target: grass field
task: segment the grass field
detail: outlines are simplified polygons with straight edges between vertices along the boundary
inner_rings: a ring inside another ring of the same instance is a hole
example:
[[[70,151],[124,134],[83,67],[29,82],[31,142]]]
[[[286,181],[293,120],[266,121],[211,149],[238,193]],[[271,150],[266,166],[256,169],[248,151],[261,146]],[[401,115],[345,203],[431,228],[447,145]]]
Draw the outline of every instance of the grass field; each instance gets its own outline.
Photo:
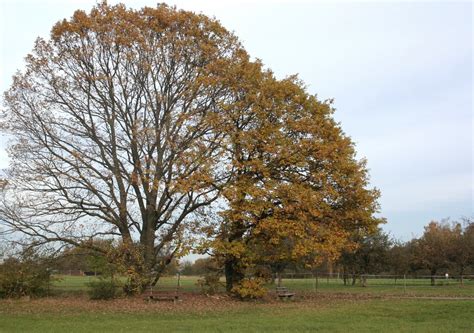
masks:
[[[59,291],[65,293],[71,292],[74,293],[83,292],[87,291],[88,287],[88,283],[99,280],[99,277],[89,276],[73,276],[64,275],[60,276],[55,276],[51,285],[52,292]],[[180,289],[184,291],[193,292],[199,292],[200,290],[197,284],[199,277],[191,276],[181,276],[180,279]],[[163,287],[167,289],[173,288],[177,287],[178,281],[176,277],[162,277],[159,282],[156,288]]]
[[[367,280],[367,287],[362,287],[358,282],[355,286],[349,285],[344,285],[340,279],[312,279],[289,279],[282,279],[282,285],[297,291],[299,290],[318,293],[359,293],[377,295],[437,296],[470,297],[474,297],[474,281],[470,280],[465,280],[463,286],[456,280],[446,281],[439,281],[436,285],[431,286],[429,278],[419,279],[399,279],[397,280],[385,278],[375,278]]]
[[[321,278],[317,280],[312,278],[298,279],[284,278],[281,284],[296,292],[315,293],[336,293],[381,295],[434,296],[474,297],[474,281],[466,279],[462,287],[457,280],[443,281],[439,281],[435,286],[431,286],[429,278],[423,279],[399,279],[377,278],[367,280],[367,287],[363,287],[358,283],[354,286],[350,285],[344,286],[341,280],[333,278],[331,279]],[[72,276],[59,276],[57,280],[51,285],[51,292],[74,293],[84,293],[87,289],[87,283],[98,279],[94,277]],[[197,284],[198,277],[190,276],[182,276],[180,279],[180,289],[185,292],[201,292]],[[156,288],[158,291],[160,288],[169,289],[177,286],[177,277],[162,277]],[[272,290],[275,286],[269,285],[267,289]]]
[[[272,303],[237,303],[229,301],[217,301],[211,305],[200,301],[189,304],[184,301],[180,304],[142,304],[136,309],[133,304],[126,307],[123,302],[95,302],[74,300],[74,304],[48,300],[18,301],[0,301],[0,332],[195,332],[333,332],[474,332],[472,316],[474,309],[474,301],[466,301],[370,299],[323,299],[319,300]],[[89,306],[81,304],[87,302]]]
[[[51,297],[28,300],[0,300],[0,332],[213,332],[383,332],[474,332],[474,281],[466,281],[464,287],[454,282],[430,287],[429,281],[408,280],[401,284],[389,279],[369,280],[368,287],[354,286],[344,286],[340,280],[332,279],[283,279],[283,285],[296,292],[297,298],[292,301],[279,301],[272,293],[260,302],[240,302],[221,294],[214,296],[202,295],[196,285],[197,277],[180,277],[182,293],[180,302],[144,302],[143,297],[121,298],[110,301],[90,301],[86,295],[87,283],[97,279],[93,277],[62,276],[51,285],[52,292],[58,292],[63,297]],[[175,287],[178,281],[175,277],[161,278],[158,288],[167,289]],[[269,286],[270,291],[275,286]]]

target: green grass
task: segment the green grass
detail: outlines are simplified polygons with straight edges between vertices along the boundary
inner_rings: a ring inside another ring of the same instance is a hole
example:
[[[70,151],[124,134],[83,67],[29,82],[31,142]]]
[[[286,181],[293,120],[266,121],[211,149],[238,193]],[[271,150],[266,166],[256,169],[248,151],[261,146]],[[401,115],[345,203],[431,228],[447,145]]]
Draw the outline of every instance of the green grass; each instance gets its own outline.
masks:
[[[0,303],[0,332],[164,332],[313,332],[317,331],[330,332],[474,332],[474,323],[471,316],[474,311],[474,301],[397,300],[372,300],[352,302],[344,301],[331,302],[325,305],[318,304],[314,305],[303,302],[295,302],[272,306],[265,304],[248,303],[238,307],[222,310],[199,312],[193,310],[185,312],[175,311],[128,313],[94,312],[82,310],[78,312],[61,314],[53,313],[12,313],[11,305],[9,310],[5,311],[5,304]]]
[[[52,287],[56,289],[65,290],[72,290],[70,291],[79,290],[87,290],[87,283],[98,280],[98,278],[91,276],[90,277],[86,276],[73,276],[63,275],[61,276],[54,276],[53,278]]]
[[[430,279],[407,279],[405,282],[402,278],[396,281],[393,279],[368,279],[366,287],[361,286],[358,280],[355,286],[349,285],[344,285],[340,279],[311,279],[283,279],[281,284],[295,291],[303,291],[321,293],[349,293],[377,295],[395,295],[400,296],[404,295],[413,296],[437,296],[470,297],[474,297],[474,281],[465,280],[463,285],[454,280],[448,281],[438,281],[436,285],[430,286]]]
[[[404,282],[387,279],[369,280],[368,287],[354,286],[344,286],[340,280],[332,279],[315,279],[283,279],[282,284],[300,295],[311,294],[313,298],[305,299],[299,296],[295,302],[278,302],[270,296],[268,303],[236,302],[221,297],[217,300],[197,295],[186,298],[177,304],[169,303],[146,304],[142,298],[96,302],[88,301],[87,297],[61,297],[28,301],[22,300],[0,300],[0,332],[144,332],[148,331],[163,332],[316,332],[474,332],[474,300],[420,299],[403,299],[390,296],[435,296],[474,297],[474,281],[466,281],[464,287],[454,282],[430,287],[429,280],[407,280],[406,292]],[[95,281],[97,277],[63,276],[53,282],[52,289],[75,295],[86,291],[88,282]],[[181,277],[180,284],[184,291],[193,291],[198,294],[197,277]],[[163,277],[156,288],[170,289],[177,285],[177,277]]]
[[[51,291],[56,292],[68,293],[69,292],[73,293],[86,292],[88,288],[88,283],[99,280],[99,277],[89,276],[74,276],[62,275],[60,276],[54,276],[51,286]],[[196,283],[199,278],[195,277],[181,276],[179,282],[181,290],[193,292],[191,291],[199,292],[200,290]],[[178,282],[177,277],[168,277],[162,277],[155,288],[162,288],[169,289],[176,288]],[[118,279],[124,281],[125,283],[125,279]]]
[[[463,287],[455,280],[444,281],[440,279],[435,286],[431,286],[429,278],[423,279],[406,279],[406,288],[403,279],[393,280],[395,279],[368,279],[367,283],[367,287],[363,287],[358,283],[354,286],[350,285],[344,286],[342,280],[333,278],[334,279],[319,278],[316,285],[316,279],[310,278],[304,279],[283,279],[281,284],[292,290],[311,293],[338,293],[378,295],[439,296],[468,297],[474,297],[474,281],[465,280]],[[73,276],[59,276],[57,280],[53,282],[51,288],[52,292],[71,293],[83,293],[87,291],[87,283],[96,280],[96,277]],[[199,278],[192,276],[182,276],[180,279],[181,290],[188,292],[198,292],[201,290],[196,283]],[[155,289],[171,289],[177,287],[177,277],[162,277],[159,281]],[[275,289],[273,285],[268,285],[269,290]]]

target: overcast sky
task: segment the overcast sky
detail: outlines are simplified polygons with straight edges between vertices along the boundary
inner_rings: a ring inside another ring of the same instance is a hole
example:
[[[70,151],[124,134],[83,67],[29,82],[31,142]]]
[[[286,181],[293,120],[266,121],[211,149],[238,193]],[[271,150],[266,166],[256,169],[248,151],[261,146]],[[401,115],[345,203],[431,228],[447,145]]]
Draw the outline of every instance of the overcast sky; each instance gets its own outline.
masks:
[[[473,10],[471,2],[367,2],[357,3],[349,1],[330,2],[288,1],[261,1],[257,4],[251,1],[168,1],[178,7],[214,16],[227,28],[235,32],[251,56],[260,59],[281,78],[297,73],[306,84],[310,93],[318,95],[321,99],[334,98],[336,110],[335,117],[356,144],[359,157],[367,157],[372,184],[381,190],[381,214],[389,221],[383,228],[394,236],[405,240],[421,234],[424,226],[431,220],[438,220],[447,217],[456,218],[473,215],[473,171],[472,58],[472,20]],[[96,1],[84,0],[44,0],[40,1],[2,0],[0,6],[0,91],[6,90],[11,83],[11,74],[24,66],[23,58],[32,48],[36,36],[47,37],[53,24],[61,19],[70,17],[75,9],[89,9]],[[8,166],[5,138],[0,140],[0,169]],[[124,1],[130,7],[154,6],[158,1]]]

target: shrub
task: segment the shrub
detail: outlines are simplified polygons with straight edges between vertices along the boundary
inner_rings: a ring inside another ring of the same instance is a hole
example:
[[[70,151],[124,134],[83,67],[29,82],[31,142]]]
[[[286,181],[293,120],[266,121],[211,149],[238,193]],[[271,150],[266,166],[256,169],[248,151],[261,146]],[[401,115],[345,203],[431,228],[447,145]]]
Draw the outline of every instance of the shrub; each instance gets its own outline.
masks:
[[[118,295],[117,290],[118,284],[112,279],[108,280],[104,279],[99,279],[101,280],[90,282],[88,283],[89,291],[89,295],[91,299],[96,300],[106,300],[113,299]]]
[[[44,296],[47,292],[51,279],[50,271],[45,263],[42,259],[36,257],[32,257],[28,259],[8,258],[0,267],[0,297],[15,298],[26,296]]]
[[[267,291],[264,286],[265,279],[261,278],[243,278],[237,286],[233,287],[231,292],[236,296],[243,300],[258,299],[264,297]]]
[[[210,295],[214,294],[218,292],[221,285],[220,279],[220,275],[218,274],[207,274],[203,276],[203,278],[198,280],[196,284],[201,288],[201,292],[205,294]]]
[[[150,280],[146,278],[143,278],[139,276],[129,276],[122,289],[124,293],[128,296],[139,294],[146,290],[147,288],[150,284]]]

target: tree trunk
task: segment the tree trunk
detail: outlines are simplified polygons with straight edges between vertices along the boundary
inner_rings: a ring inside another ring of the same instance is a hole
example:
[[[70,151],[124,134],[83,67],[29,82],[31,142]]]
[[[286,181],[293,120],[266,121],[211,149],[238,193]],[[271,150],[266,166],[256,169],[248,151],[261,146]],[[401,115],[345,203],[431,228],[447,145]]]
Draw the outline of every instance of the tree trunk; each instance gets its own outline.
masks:
[[[434,286],[435,284],[435,279],[436,269],[431,269],[430,273],[431,275],[431,286]]]
[[[226,281],[226,290],[228,293],[231,292],[232,288],[242,280],[244,276],[241,271],[241,268],[237,266],[239,266],[240,258],[237,258],[231,254],[227,254],[224,265],[224,270]],[[245,231],[244,223],[239,219],[232,224],[232,229],[228,238],[228,242],[231,243],[235,241],[240,241]],[[244,193],[240,193],[242,200],[239,200],[239,203],[243,203]]]
[[[155,243],[155,222],[157,218],[156,213],[153,207],[149,205],[146,210],[145,215],[143,222],[143,228],[141,232],[140,239],[140,243],[142,247],[144,264],[146,273],[150,274],[153,270],[156,264]]]
[[[347,285],[347,281],[348,277],[346,268],[347,267],[343,266],[343,282],[345,287]]]
[[[224,269],[225,269],[226,288],[226,291],[229,292],[232,290],[233,286],[233,274],[234,268],[233,270],[233,265],[232,261],[228,260],[226,260]]]
[[[329,277],[332,277],[333,273],[333,262],[329,260],[328,260],[327,264],[328,274]]]
[[[244,276],[239,270],[237,266],[238,261],[234,258],[226,259],[224,268],[225,272],[226,284],[226,290],[227,292],[231,292],[232,288],[242,280]]]

